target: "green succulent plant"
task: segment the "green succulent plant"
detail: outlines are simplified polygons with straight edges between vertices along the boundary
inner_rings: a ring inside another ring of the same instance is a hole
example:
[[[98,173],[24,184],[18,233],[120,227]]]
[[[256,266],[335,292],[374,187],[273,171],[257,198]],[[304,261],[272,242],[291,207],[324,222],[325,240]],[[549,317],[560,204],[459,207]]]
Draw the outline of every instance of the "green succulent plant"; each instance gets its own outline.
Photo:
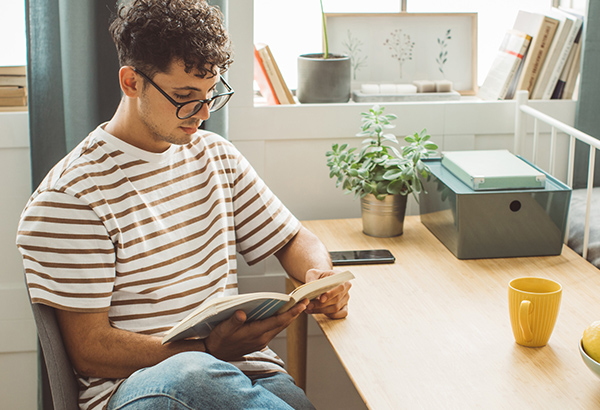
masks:
[[[401,148],[396,148],[399,144],[395,135],[385,132],[395,127],[391,122],[397,118],[394,114],[384,114],[385,107],[375,105],[367,112],[361,113],[362,121],[361,132],[356,136],[368,138],[363,140],[360,148],[348,148],[348,144],[332,144],[332,150],[326,152],[327,164],[330,170],[330,178],[336,179],[336,187],[340,187],[348,193],[354,193],[355,197],[362,197],[372,193],[377,199],[382,200],[388,195],[407,195],[411,192],[416,197],[423,189],[421,178],[429,178],[431,172],[429,167],[421,160],[437,154],[438,146],[431,141],[426,129],[403,138],[409,144]]]

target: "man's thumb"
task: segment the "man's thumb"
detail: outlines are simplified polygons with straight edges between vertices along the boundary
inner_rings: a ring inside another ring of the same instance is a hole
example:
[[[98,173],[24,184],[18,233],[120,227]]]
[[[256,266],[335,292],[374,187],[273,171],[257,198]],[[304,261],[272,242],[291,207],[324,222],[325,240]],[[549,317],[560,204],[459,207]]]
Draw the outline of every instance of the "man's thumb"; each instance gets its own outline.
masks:
[[[235,332],[245,323],[247,318],[246,314],[242,310],[238,310],[228,319],[222,323],[222,331],[226,333],[231,334]]]

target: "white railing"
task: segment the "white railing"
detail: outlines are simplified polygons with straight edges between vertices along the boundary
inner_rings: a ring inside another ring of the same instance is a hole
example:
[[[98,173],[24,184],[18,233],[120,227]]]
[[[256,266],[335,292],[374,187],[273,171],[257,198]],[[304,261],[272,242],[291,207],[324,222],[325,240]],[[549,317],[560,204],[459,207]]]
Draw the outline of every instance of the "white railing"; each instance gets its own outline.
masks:
[[[537,159],[539,132],[539,121],[543,122],[551,127],[550,149],[550,165],[549,174],[554,175],[556,160],[557,130],[566,134],[570,138],[567,172],[567,181],[564,182],[570,187],[573,188],[573,182],[575,150],[575,142],[578,140],[590,146],[588,163],[587,194],[583,248],[583,258],[587,259],[589,243],[590,214],[591,208],[592,190],[594,183],[594,175],[596,150],[600,150],[600,140],[593,137],[555,119],[527,105],[528,99],[528,95],[527,91],[519,91],[516,96],[515,130],[514,149],[515,153],[520,154],[523,140],[526,134],[526,114],[534,118],[533,144],[532,157],[531,162],[536,164]],[[568,223],[565,238],[565,243],[568,239]]]

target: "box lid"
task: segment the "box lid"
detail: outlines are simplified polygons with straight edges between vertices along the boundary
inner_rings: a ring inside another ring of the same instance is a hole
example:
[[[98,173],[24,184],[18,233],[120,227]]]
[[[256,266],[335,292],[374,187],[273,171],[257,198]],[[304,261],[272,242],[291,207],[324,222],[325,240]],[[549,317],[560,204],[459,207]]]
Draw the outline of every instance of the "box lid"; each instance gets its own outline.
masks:
[[[538,169],[532,166],[525,161],[506,150],[474,150],[470,151],[453,151],[443,152],[442,165],[458,178],[474,190],[535,189],[544,188],[546,181],[546,175]]]

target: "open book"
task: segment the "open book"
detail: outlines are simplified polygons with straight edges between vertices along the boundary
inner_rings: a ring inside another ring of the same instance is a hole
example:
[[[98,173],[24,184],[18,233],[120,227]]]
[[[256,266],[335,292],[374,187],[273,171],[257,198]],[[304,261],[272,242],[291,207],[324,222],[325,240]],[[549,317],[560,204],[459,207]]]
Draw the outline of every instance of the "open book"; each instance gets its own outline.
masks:
[[[284,313],[300,301],[306,298],[311,300],[343,283],[353,279],[354,275],[348,270],[331,276],[326,277],[301,285],[289,294],[269,292],[259,292],[214,298],[203,303],[189,315],[165,334],[162,340],[162,344],[172,341],[193,337],[204,338],[208,336],[214,327],[224,320],[228,319],[238,310],[243,310],[247,316],[247,321],[265,319],[275,314]]]

